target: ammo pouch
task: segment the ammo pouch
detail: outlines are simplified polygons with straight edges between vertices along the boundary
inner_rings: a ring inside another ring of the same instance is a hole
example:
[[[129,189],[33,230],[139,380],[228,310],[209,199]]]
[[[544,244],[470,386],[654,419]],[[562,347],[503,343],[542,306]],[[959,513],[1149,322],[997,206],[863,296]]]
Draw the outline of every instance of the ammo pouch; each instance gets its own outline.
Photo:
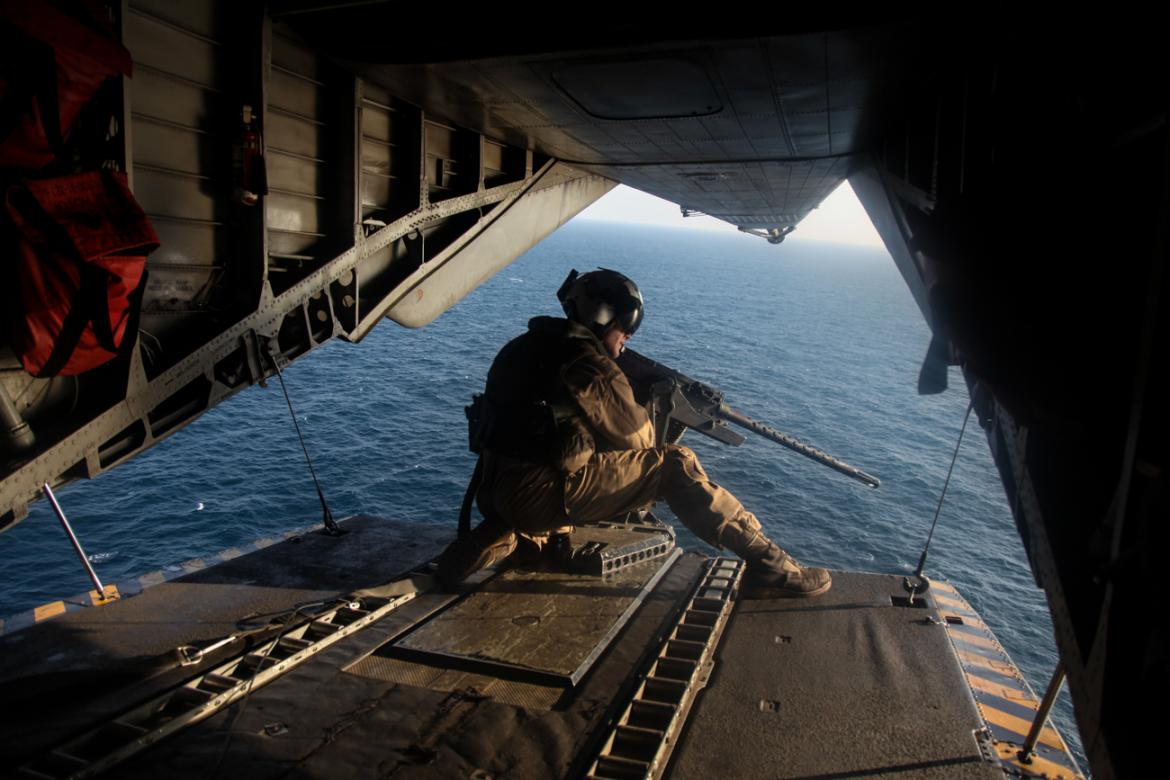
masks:
[[[484,394],[475,394],[470,406],[464,407],[469,425],[469,449],[474,453],[480,453],[485,449],[514,458],[536,462],[547,462],[556,448],[557,440],[556,418],[552,407],[542,402],[527,404],[500,404],[492,402]]]

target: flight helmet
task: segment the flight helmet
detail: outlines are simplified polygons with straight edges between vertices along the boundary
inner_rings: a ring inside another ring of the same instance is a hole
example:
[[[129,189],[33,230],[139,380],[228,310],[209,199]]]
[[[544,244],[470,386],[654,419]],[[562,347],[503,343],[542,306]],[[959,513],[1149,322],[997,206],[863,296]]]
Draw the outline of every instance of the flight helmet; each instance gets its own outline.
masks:
[[[575,270],[571,271],[558,291],[557,296],[568,319],[587,327],[600,338],[615,325],[620,326],[628,335],[633,335],[641,323],[644,313],[644,301],[638,286],[626,276],[613,270],[601,268],[581,275]]]

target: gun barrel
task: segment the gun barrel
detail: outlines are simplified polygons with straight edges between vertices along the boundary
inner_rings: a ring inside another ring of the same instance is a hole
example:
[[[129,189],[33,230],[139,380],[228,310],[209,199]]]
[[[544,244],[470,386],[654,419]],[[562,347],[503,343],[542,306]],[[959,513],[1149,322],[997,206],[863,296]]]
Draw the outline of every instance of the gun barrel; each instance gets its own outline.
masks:
[[[703,397],[702,413],[697,415],[700,420],[705,415],[716,417],[739,426],[823,464],[872,488],[881,486],[878,478],[773,428],[750,418],[730,408],[723,401],[722,393],[675,370],[627,348],[618,359],[618,364],[632,380],[650,383],[671,378],[689,399],[697,394]],[[672,416],[691,428],[728,443],[737,445],[742,442],[730,439],[739,435],[720,425],[714,429],[680,417],[679,413],[690,408],[689,402],[678,406]]]
[[[717,413],[719,417],[793,450],[850,477],[858,480],[872,488],[880,487],[879,479],[835,457],[802,442],[795,438],[748,417],[732,409],[725,404],[721,404]]]

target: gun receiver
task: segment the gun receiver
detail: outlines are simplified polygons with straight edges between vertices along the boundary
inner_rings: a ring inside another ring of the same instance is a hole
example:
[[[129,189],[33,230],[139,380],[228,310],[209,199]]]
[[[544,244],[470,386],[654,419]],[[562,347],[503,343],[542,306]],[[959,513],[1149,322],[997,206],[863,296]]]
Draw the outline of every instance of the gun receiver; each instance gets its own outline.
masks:
[[[728,427],[729,422],[775,442],[874,488],[880,485],[879,479],[839,459],[730,408],[724,401],[724,393],[627,348],[616,361],[630,380],[640,401],[648,404],[655,429],[658,445],[677,441],[685,426],[731,446],[740,446],[746,437]]]

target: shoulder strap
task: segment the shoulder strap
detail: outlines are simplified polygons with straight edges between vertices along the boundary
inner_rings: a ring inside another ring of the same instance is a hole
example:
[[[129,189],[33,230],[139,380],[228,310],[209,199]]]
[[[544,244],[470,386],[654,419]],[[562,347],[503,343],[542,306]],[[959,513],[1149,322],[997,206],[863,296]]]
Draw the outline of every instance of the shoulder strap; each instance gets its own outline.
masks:
[[[60,330],[55,339],[52,350],[40,370],[36,373],[37,377],[52,377],[58,375],[72,356],[90,320],[90,309],[85,304],[85,285],[79,285]]]
[[[144,270],[138,286],[129,296],[128,318],[121,343],[116,344],[110,321],[109,303],[106,291],[107,274],[100,269],[87,265],[82,267],[79,286],[48,358],[38,373],[37,377],[50,377],[58,375],[65,367],[73,355],[87,327],[92,323],[94,334],[100,346],[113,355],[127,355],[136,343],[143,296],[147,281],[147,272]]]

